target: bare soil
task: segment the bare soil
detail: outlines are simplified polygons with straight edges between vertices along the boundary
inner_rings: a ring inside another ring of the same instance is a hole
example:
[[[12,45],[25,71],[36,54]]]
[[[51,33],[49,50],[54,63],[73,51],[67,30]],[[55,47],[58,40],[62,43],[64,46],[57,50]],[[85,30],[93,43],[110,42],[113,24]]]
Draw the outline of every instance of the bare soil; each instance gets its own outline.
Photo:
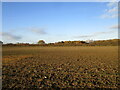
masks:
[[[58,47],[40,47],[36,46],[32,47],[9,47],[5,46],[7,47],[3,47],[3,55],[2,76],[2,81],[3,88],[52,88],[56,89],[61,88],[117,88],[118,76],[118,47],[116,46],[88,46]]]

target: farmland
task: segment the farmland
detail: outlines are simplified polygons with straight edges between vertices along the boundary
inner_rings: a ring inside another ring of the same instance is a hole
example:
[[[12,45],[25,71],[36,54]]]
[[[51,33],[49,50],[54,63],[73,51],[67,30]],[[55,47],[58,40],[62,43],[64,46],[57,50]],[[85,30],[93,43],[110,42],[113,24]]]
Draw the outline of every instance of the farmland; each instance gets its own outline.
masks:
[[[2,81],[3,88],[56,88],[106,88],[117,88],[118,74],[118,47],[116,46],[71,46],[59,47],[61,46],[55,47],[49,47],[29,46],[21,46],[23,47],[15,46],[17,47],[11,46],[3,46],[3,51],[2,49],[3,54],[2,69],[2,75],[3,83]]]

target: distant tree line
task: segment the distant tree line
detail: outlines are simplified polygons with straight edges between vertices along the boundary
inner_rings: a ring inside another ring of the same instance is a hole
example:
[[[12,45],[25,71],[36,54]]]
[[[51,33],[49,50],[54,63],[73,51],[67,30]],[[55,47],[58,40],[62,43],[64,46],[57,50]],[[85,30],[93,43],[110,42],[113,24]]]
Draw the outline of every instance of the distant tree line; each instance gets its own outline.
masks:
[[[4,42],[0,41],[0,45],[4,44],[2,43]]]
[[[20,43],[15,44],[11,43],[3,44],[3,46],[115,46],[119,45],[120,41],[120,39],[112,39],[110,40],[105,40],[91,41],[93,42],[89,41],[91,42],[85,41],[63,41],[52,43],[50,43],[46,44],[44,40],[39,40],[37,44],[22,43]]]

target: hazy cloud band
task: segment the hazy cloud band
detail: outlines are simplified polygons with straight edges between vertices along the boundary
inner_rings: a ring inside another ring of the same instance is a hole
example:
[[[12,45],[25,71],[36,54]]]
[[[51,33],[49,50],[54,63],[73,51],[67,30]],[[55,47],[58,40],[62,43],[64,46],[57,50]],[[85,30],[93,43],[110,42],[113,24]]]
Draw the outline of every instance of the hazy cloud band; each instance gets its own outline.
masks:
[[[117,31],[115,30],[110,30],[112,31],[102,32],[96,32],[92,34],[88,35],[83,35],[77,36],[74,38],[89,38],[101,35],[114,33]]]
[[[1,36],[2,34],[3,39],[4,38],[15,40],[18,40],[22,38],[22,37],[14,35],[10,33],[6,32],[1,32],[3,33],[0,33]]]

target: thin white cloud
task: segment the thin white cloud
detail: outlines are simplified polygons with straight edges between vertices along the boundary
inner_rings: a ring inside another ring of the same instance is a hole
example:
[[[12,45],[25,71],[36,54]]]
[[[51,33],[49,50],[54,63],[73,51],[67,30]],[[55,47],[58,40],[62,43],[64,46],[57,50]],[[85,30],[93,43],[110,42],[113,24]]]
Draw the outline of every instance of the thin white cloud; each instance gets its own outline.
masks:
[[[44,28],[33,28],[35,27],[27,29],[30,30],[30,31],[35,33],[38,34],[42,35],[47,34],[47,33]]]
[[[109,13],[117,12],[118,10],[118,8],[116,7],[114,7],[106,11]]]
[[[75,36],[75,38],[90,38],[98,36],[107,34],[111,34],[117,32],[116,30],[110,30],[112,31],[100,32],[96,32],[92,34],[86,35]]]
[[[114,18],[118,17],[118,14],[111,14],[113,15],[107,14],[105,14],[100,17],[102,18]]]
[[[92,35],[79,35],[81,36],[76,36],[76,38],[89,38],[94,36]]]
[[[0,35],[4,38],[10,40],[19,40],[23,37],[14,35],[12,33],[4,32],[0,32]]]
[[[101,18],[114,18],[118,17],[118,4],[117,0],[112,0],[112,2],[109,2],[107,5],[107,9],[105,9],[105,12],[102,16],[101,14]]]
[[[120,29],[120,24],[118,25],[113,25],[108,28],[112,29]]]
[[[112,1],[107,4],[108,7],[112,7],[116,6],[117,3],[115,3],[119,1],[116,0],[110,0]]]

